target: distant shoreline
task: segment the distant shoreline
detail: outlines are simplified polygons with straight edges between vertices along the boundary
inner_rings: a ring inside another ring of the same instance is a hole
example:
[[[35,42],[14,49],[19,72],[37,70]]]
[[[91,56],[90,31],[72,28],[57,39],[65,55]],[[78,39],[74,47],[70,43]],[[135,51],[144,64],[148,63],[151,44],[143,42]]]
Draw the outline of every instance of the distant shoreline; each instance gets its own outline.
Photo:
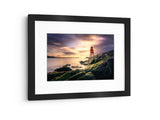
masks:
[[[80,58],[78,57],[59,57],[47,56],[47,58]]]

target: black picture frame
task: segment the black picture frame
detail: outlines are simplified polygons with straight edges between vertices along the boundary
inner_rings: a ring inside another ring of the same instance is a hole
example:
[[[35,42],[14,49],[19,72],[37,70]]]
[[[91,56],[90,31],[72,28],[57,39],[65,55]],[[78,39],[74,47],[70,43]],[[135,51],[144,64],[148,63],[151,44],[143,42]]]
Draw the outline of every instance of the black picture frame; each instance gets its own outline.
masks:
[[[28,100],[41,100],[60,99],[87,98],[106,97],[125,96],[130,96],[130,18],[123,18],[107,17],[103,17],[83,16],[78,16],[58,15],[43,15],[33,14],[29,14],[28,17]],[[71,93],[51,94],[44,94],[36,95],[35,92],[35,21],[62,21],[79,22],[83,22],[102,23],[120,23],[124,24],[125,42],[124,44],[125,48],[125,67],[124,65],[125,71],[125,90],[123,91],[114,91],[106,92],[108,91],[99,92],[95,92],[75,93]]]

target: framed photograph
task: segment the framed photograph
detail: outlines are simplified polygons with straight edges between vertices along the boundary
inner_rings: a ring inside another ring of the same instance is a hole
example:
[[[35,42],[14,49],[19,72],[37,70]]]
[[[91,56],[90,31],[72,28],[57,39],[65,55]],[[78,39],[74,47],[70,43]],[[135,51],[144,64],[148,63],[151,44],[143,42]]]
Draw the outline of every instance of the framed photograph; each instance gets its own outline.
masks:
[[[109,97],[118,96],[130,96],[130,18],[97,17],[89,16],[78,16],[56,15],[39,15],[30,14],[28,17],[28,100],[41,100],[58,99],[81,98]]]

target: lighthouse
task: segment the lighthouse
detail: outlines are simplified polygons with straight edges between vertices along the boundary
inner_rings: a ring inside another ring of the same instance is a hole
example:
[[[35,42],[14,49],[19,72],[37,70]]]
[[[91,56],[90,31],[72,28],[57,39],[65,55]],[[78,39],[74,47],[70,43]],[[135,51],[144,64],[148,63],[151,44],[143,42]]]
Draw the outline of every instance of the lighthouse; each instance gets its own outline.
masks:
[[[94,51],[93,46],[91,46],[90,51],[90,57],[93,57],[94,55]]]

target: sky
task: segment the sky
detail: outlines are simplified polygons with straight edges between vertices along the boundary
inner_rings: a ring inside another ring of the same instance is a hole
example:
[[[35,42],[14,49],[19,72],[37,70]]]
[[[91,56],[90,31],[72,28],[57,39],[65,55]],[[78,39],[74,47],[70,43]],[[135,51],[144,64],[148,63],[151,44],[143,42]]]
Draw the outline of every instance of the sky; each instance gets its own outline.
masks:
[[[114,35],[96,34],[47,34],[47,56],[62,57],[89,57],[90,49],[91,46],[93,46],[95,55],[97,54],[106,52],[110,50],[113,50],[114,46]]]

